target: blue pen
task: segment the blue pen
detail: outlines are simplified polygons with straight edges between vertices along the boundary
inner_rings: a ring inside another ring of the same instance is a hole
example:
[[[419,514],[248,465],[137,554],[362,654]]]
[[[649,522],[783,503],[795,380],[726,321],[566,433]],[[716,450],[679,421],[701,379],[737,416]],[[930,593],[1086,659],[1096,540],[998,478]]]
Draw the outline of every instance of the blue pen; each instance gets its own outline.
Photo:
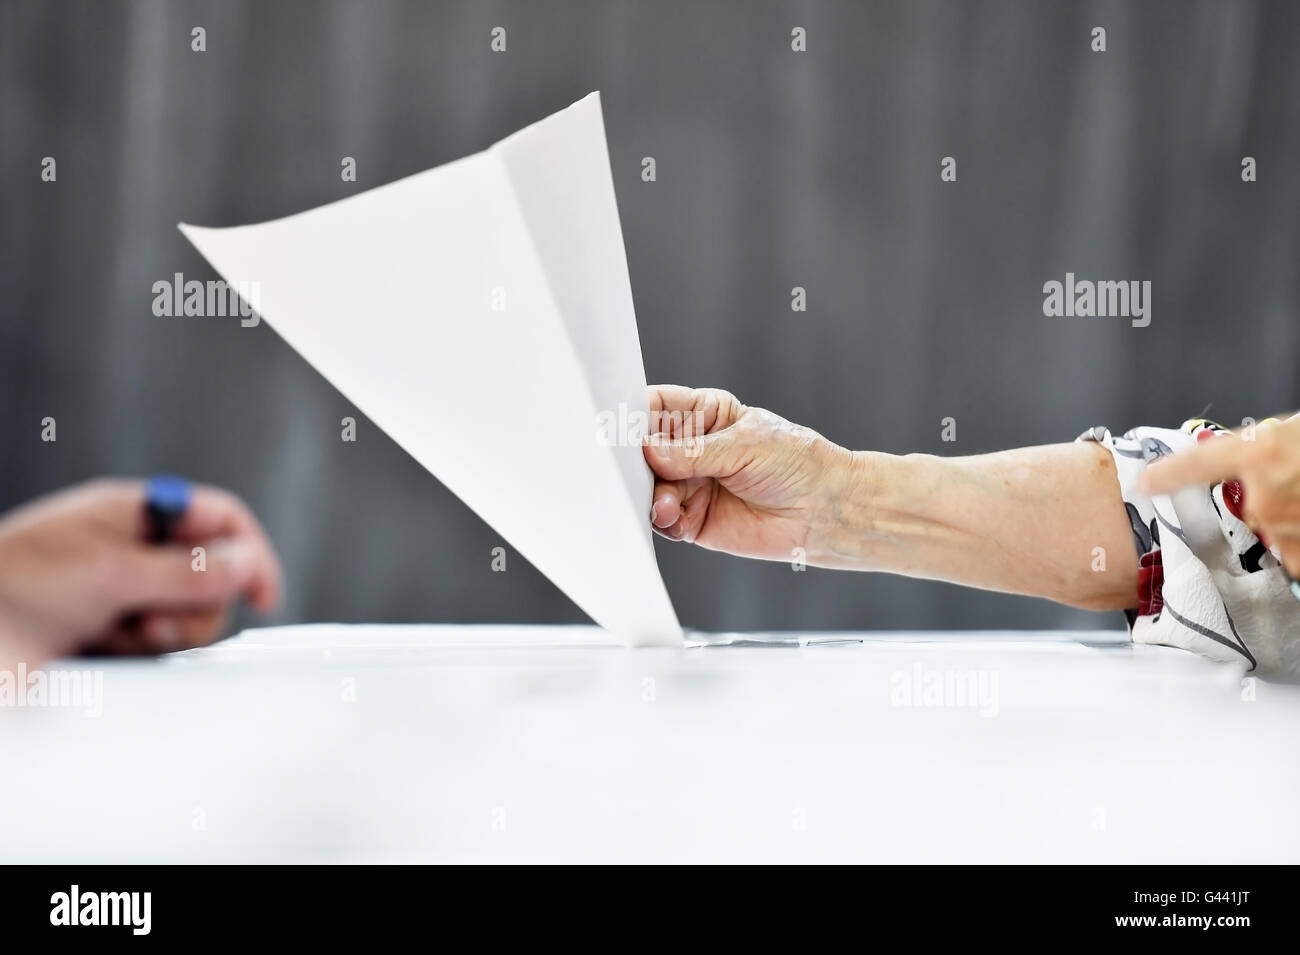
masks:
[[[146,539],[152,543],[162,543],[170,539],[175,527],[188,508],[192,494],[192,484],[183,478],[172,475],[157,475],[147,479],[145,489]]]

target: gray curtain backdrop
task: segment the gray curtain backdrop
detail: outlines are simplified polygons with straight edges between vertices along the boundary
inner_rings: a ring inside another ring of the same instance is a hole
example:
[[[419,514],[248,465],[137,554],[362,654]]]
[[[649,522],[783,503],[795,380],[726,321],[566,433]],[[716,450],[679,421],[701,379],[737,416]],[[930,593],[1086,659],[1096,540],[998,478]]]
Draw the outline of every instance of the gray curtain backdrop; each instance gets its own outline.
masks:
[[[174,228],[178,220],[223,226],[280,217],[461,157],[599,88],[649,380],[724,387],[852,447],[959,454],[1073,438],[1090,425],[1176,424],[1205,410],[1227,424],[1300,405],[1297,265],[1300,257],[1300,6],[1284,2],[461,2],[3,2],[0,6],[0,310],[0,507],[94,475],[177,471],[238,490],[262,516],[286,561],[288,621],[578,621],[582,613],[514,553],[504,575],[489,568],[499,537],[365,419],[355,445],[340,441],[340,418],[357,412],[266,326],[153,317],[151,283],[172,276],[215,277]],[[895,577],[826,572],[746,561],[659,541],[661,564],[683,623],[702,628],[933,628],[1121,626],[1120,617]],[[1152,324],[1044,318],[1042,284],[1072,271],[1086,278],[1151,280]],[[341,182],[341,157],[357,158],[359,183]],[[957,158],[958,182],[940,182],[941,157]],[[1259,182],[1242,183],[1240,161],[1257,158]],[[507,53],[488,49],[494,26],[507,28]],[[42,157],[57,158],[57,182],[40,182]],[[42,417],[56,417],[58,442],[40,441]],[[1107,28],[1107,52],[1090,51],[1092,27]],[[807,289],[807,312],[791,312],[791,287]],[[207,29],[207,52],[190,50],[192,27]],[[807,29],[807,53],[790,50],[793,27]],[[941,441],[941,419],[956,418],[957,442]],[[656,158],[658,181],[641,181],[644,156]],[[519,480],[554,462],[520,460]],[[575,476],[574,520],[583,520],[580,476]]]

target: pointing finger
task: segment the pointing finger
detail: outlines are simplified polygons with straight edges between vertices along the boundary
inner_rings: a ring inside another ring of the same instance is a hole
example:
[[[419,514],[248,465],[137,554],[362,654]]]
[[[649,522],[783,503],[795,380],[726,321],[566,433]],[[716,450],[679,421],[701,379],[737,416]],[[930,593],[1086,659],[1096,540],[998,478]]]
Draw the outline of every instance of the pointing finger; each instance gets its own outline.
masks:
[[[1195,484],[1211,484],[1238,476],[1245,458],[1251,449],[1250,443],[1234,438],[1218,437],[1203,442],[1196,447],[1163,458],[1146,467],[1139,480],[1139,490],[1148,495],[1170,493],[1182,487]]]

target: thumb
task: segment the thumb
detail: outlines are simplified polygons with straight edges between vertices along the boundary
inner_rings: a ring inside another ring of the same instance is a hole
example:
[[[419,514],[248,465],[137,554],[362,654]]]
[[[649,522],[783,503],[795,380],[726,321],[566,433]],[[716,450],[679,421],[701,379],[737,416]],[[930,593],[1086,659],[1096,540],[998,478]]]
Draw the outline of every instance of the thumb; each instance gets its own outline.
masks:
[[[730,428],[710,434],[682,439],[674,439],[661,434],[652,435],[647,440],[644,451],[648,463],[659,479],[670,481],[676,481],[692,478],[725,478],[739,470],[739,454],[735,434]]]
[[[136,548],[127,560],[121,594],[124,603],[130,607],[207,605],[223,603],[238,596],[250,586],[257,572],[258,558],[256,547],[246,539],[221,539],[196,554],[197,548],[175,545]]]

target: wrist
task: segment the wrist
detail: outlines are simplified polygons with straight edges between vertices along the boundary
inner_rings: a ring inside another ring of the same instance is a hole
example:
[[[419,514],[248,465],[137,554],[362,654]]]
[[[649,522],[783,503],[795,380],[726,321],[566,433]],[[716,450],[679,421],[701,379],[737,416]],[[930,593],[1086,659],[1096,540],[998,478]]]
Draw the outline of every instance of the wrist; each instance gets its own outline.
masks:
[[[891,482],[890,474],[899,459],[892,455],[868,451],[852,451],[832,445],[831,461],[824,486],[823,499],[815,510],[808,540],[808,561],[814,565],[842,569],[873,569],[872,560],[879,534],[882,499]]]
[[[846,452],[840,475],[831,484],[832,500],[828,501],[816,531],[810,535],[809,560],[816,565],[842,569],[924,574],[924,569],[918,562],[917,548],[937,535],[946,536],[942,521],[929,506],[941,499],[946,474],[942,466],[944,459],[922,454],[896,455],[872,451]]]

